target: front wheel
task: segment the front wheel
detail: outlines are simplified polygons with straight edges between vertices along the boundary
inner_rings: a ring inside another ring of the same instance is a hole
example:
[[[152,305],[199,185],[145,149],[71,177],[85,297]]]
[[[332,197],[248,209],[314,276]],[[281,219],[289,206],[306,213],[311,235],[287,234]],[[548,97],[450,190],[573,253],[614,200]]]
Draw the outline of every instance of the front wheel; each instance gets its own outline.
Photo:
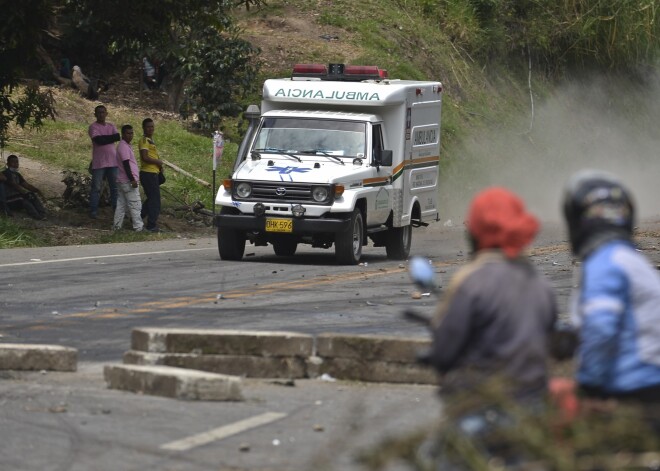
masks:
[[[355,209],[351,215],[349,231],[335,234],[335,251],[337,260],[340,264],[347,265],[356,265],[361,258],[364,235],[364,229],[362,213],[359,209]]]
[[[388,230],[387,234],[386,251],[388,259],[401,260],[405,260],[409,255],[411,246],[412,234],[412,225],[407,225],[402,227],[394,227]]]
[[[218,227],[217,234],[219,254],[222,260],[237,261],[241,260],[244,253],[246,241],[244,234],[239,231],[232,229]]]

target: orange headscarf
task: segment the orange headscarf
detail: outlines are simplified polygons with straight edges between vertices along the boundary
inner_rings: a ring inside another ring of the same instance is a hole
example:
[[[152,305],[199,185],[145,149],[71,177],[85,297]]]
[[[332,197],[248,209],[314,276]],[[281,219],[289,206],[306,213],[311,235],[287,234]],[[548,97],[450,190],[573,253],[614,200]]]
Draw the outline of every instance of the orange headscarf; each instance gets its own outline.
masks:
[[[518,256],[524,247],[533,240],[539,228],[539,224],[536,218],[525,210],[524,204],[520,198],[509,190],[499,187],[492,187],[482,191],[475,196],[469,209],[467,225],[470,233],[476,241],[477,249],[500,248],[508,258],[514,258]]]

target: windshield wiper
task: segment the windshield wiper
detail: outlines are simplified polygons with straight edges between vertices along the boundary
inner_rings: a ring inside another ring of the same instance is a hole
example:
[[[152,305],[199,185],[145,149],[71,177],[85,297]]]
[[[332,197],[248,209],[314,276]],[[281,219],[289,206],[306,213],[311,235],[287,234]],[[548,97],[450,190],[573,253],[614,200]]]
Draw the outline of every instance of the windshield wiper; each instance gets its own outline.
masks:
[[[296,160],[299,162],[303,162],[302,161],[298,156],[291,152],[286,150],[277,148],[267,147],[268,148],[253,149],[253,151],[257,152],[274,153],[272,154],[284,155]]]
[[[329,158],[333,159],[343,165],[345,165],[344,161],[339,157],[329,153],[328,152],[321,149],[313,149],[309,150],[304,150],[299,152],[302,154],[320,154]]]

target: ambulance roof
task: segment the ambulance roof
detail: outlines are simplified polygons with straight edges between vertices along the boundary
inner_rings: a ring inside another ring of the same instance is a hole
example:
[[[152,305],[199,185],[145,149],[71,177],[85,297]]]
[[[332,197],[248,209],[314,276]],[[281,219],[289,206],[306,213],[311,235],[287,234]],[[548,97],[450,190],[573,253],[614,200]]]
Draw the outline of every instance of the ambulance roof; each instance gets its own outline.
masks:
[[[285,110],[272,110],[264,113],[263,117],[276,117],[299,118],[326,119],[354,121],[376,122],[380,120],[376,115],[367,113],[358,113],[331,111],[315,110],[296,110],[289,109]]]
[[[285,79],[272,79],[265,81],[263,89],[263,97],[265,101],[277,102],[350,106],[390,106],[405,103],[411,89],[418,97],[418,101],[437,100],[442,88],[440,82],[399,80],[392,80],[353,82],[318,80],[300,80],[284,78]]]

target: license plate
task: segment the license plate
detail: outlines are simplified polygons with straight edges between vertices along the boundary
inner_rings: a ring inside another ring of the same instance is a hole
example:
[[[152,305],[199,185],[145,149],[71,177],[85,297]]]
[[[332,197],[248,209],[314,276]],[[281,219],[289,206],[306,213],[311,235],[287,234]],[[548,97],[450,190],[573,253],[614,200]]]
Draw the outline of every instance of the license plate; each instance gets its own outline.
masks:
[[[266,223],[265,230],[268,232],[278,232],[291,233],[293,224],[292,225],[292,219],[290,219],[266,218]]]

